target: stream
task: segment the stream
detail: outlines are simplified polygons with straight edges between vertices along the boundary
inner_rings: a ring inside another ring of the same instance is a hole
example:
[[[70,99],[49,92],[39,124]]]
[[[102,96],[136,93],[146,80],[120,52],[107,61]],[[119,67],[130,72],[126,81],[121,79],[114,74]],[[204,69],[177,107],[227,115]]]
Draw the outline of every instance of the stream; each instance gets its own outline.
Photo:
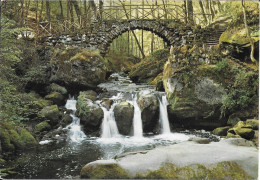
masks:
[[[164,92],[157,92],[154,87],[146,84],[135,84],[126,76],[122,74],[116,73],[111,75],[110,79],[108,82],[100,84],[99,87],[103,89],[107,92],[105,96],[114,101],[109,110],[101,105],[101,97],[97,102],[105,113],[101,127],[101,137],[92,137],[85,135],[80,126],[80,119],[75,116],[76,108],[76,99],[72,97],[68,99],[65,107],[73,112],[69,115],[73,118],[73,122],[64,128],[67,132],[67,141],[59,142],[45,140],[40,142],[40,146],[37,150],[29,152],[24,152],[13,162],[16,166],[15,170],[19,173],[10,178],[22,178],[43,179],[54,178],[58,179],[63,178],[79,178],[81,168],[88,163],[97,160],[114,158],[117,156],[128,152],[141,151],[153,149],[158,146],[166,146],[186,141],[191,137],[197,136],[201,137],[205,136],[208,137],[213,136],[205,131],[196,131],[172,132],[169,123],[167,109],[168,102]],[[144,134],[142,124],[141,111],[137,101],[139,93],[150,93],[150,92],[154,93],[158,99],[160,112],[158,121],[161,129],[160,134],[148,133]],[[113,111],[116,105],[120,103],[123,99],[134,106],[133,128],[131,136],[124,136],[119,133]]]

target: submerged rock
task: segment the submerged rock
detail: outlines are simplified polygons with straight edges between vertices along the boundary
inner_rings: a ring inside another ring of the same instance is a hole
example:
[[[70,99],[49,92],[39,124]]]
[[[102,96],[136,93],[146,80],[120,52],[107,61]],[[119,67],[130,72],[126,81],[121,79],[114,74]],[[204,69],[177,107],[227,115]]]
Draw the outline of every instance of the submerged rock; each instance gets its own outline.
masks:
[[[143,130],[145,133],[153,131],[159,118],[159,103],[156,95],[150,91],[142,91],[139,93],[138,104],[141,110],[141,114],[143,125]]]
[[[121,103],[115,106],[114,111],[115,120],[117,124],[118,129],[120,134],[127,135],[129,135],[132,125],[134,113],[134,106],[127,102],[121,102]]]

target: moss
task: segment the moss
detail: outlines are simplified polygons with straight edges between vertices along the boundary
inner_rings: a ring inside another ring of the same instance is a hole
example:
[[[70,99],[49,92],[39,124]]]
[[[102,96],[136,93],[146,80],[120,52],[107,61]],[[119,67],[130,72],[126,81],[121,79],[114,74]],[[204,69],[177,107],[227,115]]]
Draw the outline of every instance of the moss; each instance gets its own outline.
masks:
[[[178,167],[173,164],[169,164],[171,163],[165,165],[159,169],[154,171],[150,171],[149,173],[145,174],[138,174],[135,178],[159,179],[213,179],[245,179],[254,179],[246,173],[243,169],[239,167],[237,163],[233,162],[229,162],[225,161],[226,162],[221,162],[214,165],[204,166],[206,165],[199,164],[195,164],[183,167]]]
[[[103,59],[103,56],[102,58],[98,50],[85,49],[83,50],[82,50],[71,58],[70,61],[72,62],[76,60],[80,60],[80,61],[84,60],[87,61],[91,61],[92,58],[97,57],[101,59]]]
[[[96,167],[90,166],[91,167],[87,166],[83,167],[81,171],[81,178],[98,179],[126,179],[130,178],[127,172],[118,165],[116,164],[101,164],[99,165],[94,166]]]
[[[33,136],[25,129],[21,129],[20,136],[20,142],[23,144],[24,148],[31,148],[29,147],[33,146],[37,145],[37,142]]]
[[[50,130],[51,128],[51,127],[47,121],[44,121],[40,123],[35,126],[34,132],[37,134],[41,132]]]

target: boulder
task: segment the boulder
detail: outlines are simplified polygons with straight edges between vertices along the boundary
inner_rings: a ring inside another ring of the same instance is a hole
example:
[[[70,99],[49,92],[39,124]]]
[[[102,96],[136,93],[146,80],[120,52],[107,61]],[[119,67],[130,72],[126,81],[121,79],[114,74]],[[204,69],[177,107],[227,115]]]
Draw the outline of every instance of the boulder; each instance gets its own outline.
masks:
[[[253,119],[250,119],[246,120],[246,125],[247,125],[251,126],[253,130],[258,130],[259,128],[259,120]]]
[[[31,133],[26,130],[26,129],[13,125],[6,122],[2,122],[1,124],[0,122],[0,137],[2,152],[5,153],[13,153],[19,150],[29,149],[34,147],[37,145],[37,141],[35,139],[31,134]]]
[[[65,98],[61,93],[57,92],[53,92],[45,96],[45,99],[48,100],[52,101],[53,103],[59,105],[57,106],[61,106],[65,104]]]
[[[253,131],[255,132],[254,135],[253,140],[252,140],[258,148],[259,146],[259,131],[257,130]]]
[[[127,135],[129,135],[132,125],[134,113],[134,106],[127,102],[121,102],[121,103],[115,106],[114,111],[115,120],[117,124],[118,129],[120,134]]]
[[[38,134],[42,132],[51,130],[51,126],[50,125],[47,121],[44,121],[40,123],[35,126],[34,131],[35,134]]]
[[[50,93],[53,92],[57,92],[65,96],[68,94],[66,93],[68,93],[66,88],[57,84],[53,83],[51,84],[46,88],[46,92]]]
[[[227,131],[229,130],[230,126],[226,126],[224,127],[220,127],[213,130],[213,134],[220,136],[227,136]]]
[[[89,179],[128,179],[129,177],[126,171],[119,166],[116,162],[115,160],[98,160],[88,164],[83,167],[80,173],[80,177],[82,178]]]
[[[106,70],[105,61],[102,57],[97,50],[83,49],[76,47],[71,47],[64,50],[58,50],[57,48],[50,62],[51,66],[51,71],[52,73],[50,79],[51,82],[58,82],[66,85],[72,90],[78,91],[80,89],[91,88],[95,88],[99,84],[105,80],[106,74]]]
[[[145,133],[153,131],[159,118],[159,103],[156,95],[150,91],[145,91],[147,90],[143,91],[142,91],[139,93],[138,104],[141,110],[141,116],[143,124],[143,130]]]
[[[70,124],[71,122],[72,124],[73,119],[69,114],[65,114],[62,118],[61,123],[62,127],[64,127]]]
[[[50,125],[57,125],[59,121],[60,117],[60,113],[57,105],[50,105],[52,106],[47,106],[40,111],[39,114],[39,115],[45,119],[50,121],[50,123],[49,121]]]
[[[239,128],[234,128],[235,133],[243,138],[248,139],[248,140],[253,139],[255,132],[250,128],[241,128],[237,127]]]
[[[80,92],[80,94],[78,97],[78,99],[76,105],[77,109],[76,114],[81,120],[80,123],[83,125],[84,131],[87,134],[92,133],[99,130],[100,125],[101,125],[104,114],[103,110],[99,107],[99,105],[95,103],[90,99],[88,99],[84,92]]]
[[[95,101],[97,99],[97,95],[98,95],[95,91],[91,90],[86,91],[80,92],[80,95],[83,96],[85,97],[83,98],[89,99],[93,101]]]
[[[113,104],[113,100],[109,99],[104,99],[103,101],[102,99],[101,105],[107,109],[108,111],[110,109],[112,104]]]

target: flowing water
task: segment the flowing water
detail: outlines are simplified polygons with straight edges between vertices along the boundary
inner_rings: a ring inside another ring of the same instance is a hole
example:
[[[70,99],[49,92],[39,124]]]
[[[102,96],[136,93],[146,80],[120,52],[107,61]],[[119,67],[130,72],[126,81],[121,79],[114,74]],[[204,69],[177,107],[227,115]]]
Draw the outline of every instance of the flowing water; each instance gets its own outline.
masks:
[[[167,108],[168,102],[165,93],[156,92],[154,87],[146,84],[134,84],[128,77],[117,74],[112,74],[110,81],[99,85],[99,87],[105,89],[109,92],[114,92],[115,95],[108,98],[114,101],[109,110],[101,105],[101,98],[97,102],[105,113],[101,127],[101,137],[90,137],[85,135],[83,131],[81,131],[80,120],[79,118],[75,116],[76,108],[76,100],[73,98],[68,99],[65,107],[73,112],[69,115],[73,118],[73,122],[64,128],[67,132],[68,137],[66,141],[61,143],[54,141],[40,141],[41,146],[35,151],[22,153],[20,157],[13,162],[15,165],[15,170],[20,173],[10,177],[13,178],[32,178],[36,179],[40,178],[44,179],[53,178],[79,178],[80,171],[83,166],[88,163],[100,159],[110,159],[123,153],[136,151],[140,151],[152,149],[158,146],[165,146],[185,141],[194,136],[188,132],[178,133],[171,133],[168,117]],[[159,100],[160,115],[158,120],[161,126],[161,134],[157,135],[153,134],[143,134],[141,111],[138,105],[138,98],[139,92],[144,90],[154,92]],[[128,102],[134,106],[133,129],[132,128],[133,136],[126,136],[120,135],[117,126],[114,115],[114,107],[123,100]]]

